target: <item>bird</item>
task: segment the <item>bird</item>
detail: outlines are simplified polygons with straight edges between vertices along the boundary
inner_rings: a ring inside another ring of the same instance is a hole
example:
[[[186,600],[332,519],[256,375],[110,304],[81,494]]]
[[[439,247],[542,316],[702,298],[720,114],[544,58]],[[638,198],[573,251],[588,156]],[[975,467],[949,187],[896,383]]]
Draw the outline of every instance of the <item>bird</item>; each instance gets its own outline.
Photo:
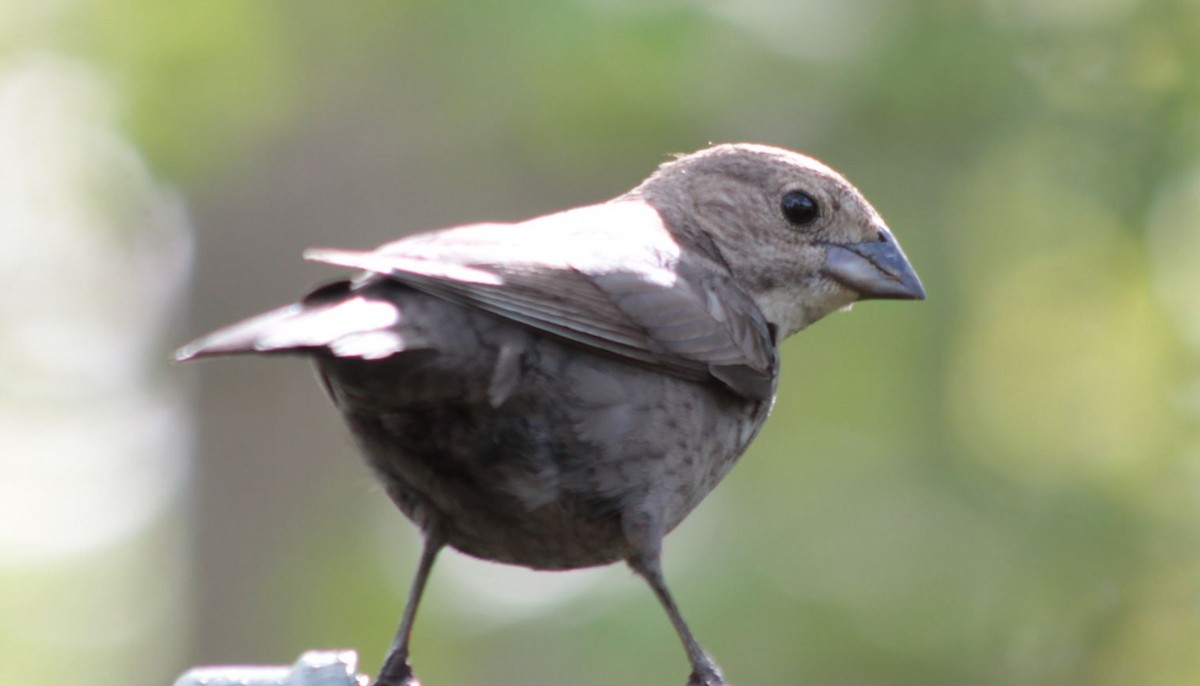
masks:
[[[410,664],[410,641],[418,606],[438,554],[446,545],[473,557],[541,570],[566,570],[624,562],[648,584],[673,625],[690,664],[688,686],[726,686],[722,671],[687,625],[662,574],[662,541],[724,477],[749,446],[771,411],[779,381],[781,341],[825,316],[868,299],[924,300],[926,291],[891,230],[859,191],[839,173],[805,154],[763,144],[727,143],[668,159],[635,188],[613,199],[516,222],[471,224],[414,234],[366,252],[322,247],[304,252],[310,261],[352,270],[354,274],[317,288],[294,303],[215,331],[177,350],[178,361],[225,355],[298,355],[312,359],[322,384],[388,496],[422,533],[422,549],[400,622],[376,681],[379,686],[420,686]]]

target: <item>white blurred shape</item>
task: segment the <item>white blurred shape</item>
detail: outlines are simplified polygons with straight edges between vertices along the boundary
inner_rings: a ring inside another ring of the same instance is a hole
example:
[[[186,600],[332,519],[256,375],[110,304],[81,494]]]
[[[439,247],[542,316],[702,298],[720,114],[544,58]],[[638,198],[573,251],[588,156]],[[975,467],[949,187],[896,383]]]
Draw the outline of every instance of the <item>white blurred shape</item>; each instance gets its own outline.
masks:
[[[85,64],[43,52],[0,64],[0,568],[34,564],[112,546],[147,528],[177,501],[186,476],[187,426],[182,402],[161,377],[163,332],[173,320],[190,261],[189,234],[183,204],[176,194],[155,183],[135,149],[116,132],[111,89]]]
[[[183,401],[165,373],[164,335],[175,317],[190,262],[190,239],[184,208],[177,195],[154,182],[135,149],[116,132],[113,92],[87,64],[41,51],[0,62],[0,570],[6,581],[0,592],[0,645],[5,656],[0,682],[59,683],[85,679],[94,686],[164,683],[163,671],[176,668],[187,613],[182,605],[187,536],[184,499],[189,429]]]

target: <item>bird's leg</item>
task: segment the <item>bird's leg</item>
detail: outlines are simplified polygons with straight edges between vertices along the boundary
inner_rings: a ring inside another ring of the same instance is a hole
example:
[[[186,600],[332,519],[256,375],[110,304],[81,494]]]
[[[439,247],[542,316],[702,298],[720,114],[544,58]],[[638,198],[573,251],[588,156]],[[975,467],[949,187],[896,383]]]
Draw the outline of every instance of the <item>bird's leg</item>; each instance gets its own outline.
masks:
[[[686,651],[693,670],[689,678],[688,686],[727,686],[720,669],[715,662],[700,645],[685,622],[667,587],[661,569],[660,556],[656,550],[653,554],[636,554],[628,559],[628,563],[633,570],[647,581],[667,613]]]
[[[409,646],[414,622],[418,606],[433,565],[438,553],[445,544],[445,538],[436,528],[432,528],[425,533],[421,555],[399,626],[374,686],[420,686],[419,681],[414,677],[409,661]]]

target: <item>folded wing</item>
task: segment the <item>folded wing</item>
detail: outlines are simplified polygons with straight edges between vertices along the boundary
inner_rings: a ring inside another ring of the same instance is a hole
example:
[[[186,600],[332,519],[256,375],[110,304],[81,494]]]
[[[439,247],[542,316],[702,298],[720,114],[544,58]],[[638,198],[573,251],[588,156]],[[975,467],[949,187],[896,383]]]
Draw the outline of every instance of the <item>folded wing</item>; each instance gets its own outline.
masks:
[[[645,203],[629,201],[587,207],[511,225],[493,224],[474,225],[414,236],[366,253],[317,248],[306,253],[307,259],[362,270],[388,278],[435,296],[499,316],[595,350],[621,357],[675,376],[697,380],[716,379],[743,397],[765,399],[773,393],[778,357],[769,327],[755,304],[731,279],[712,263],[685,252],[663,225],[658,213]]]

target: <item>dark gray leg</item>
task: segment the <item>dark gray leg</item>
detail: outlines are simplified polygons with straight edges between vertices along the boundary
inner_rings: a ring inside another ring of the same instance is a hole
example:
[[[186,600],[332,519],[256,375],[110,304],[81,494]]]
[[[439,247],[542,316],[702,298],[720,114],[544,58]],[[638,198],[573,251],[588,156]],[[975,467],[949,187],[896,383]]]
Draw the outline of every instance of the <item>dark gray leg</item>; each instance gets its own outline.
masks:
[[[384,663],[380,670],[375,686],[420,686],[409,664],[409,645],[416,614],[419,603],[437,555],[445,543],[445,538],[435,531],[426,532],[419,563],[411,586],[402,618]]]
[[[662,573],[659,555],[656,553],[647,555],[640,554],[629,558],[628,563],[633,570],[647,581],[667,613],[686,651],[693,670],[689,678],[688,686],[727,686],[720,669],[695,638],[680,613],[667,587]]]

